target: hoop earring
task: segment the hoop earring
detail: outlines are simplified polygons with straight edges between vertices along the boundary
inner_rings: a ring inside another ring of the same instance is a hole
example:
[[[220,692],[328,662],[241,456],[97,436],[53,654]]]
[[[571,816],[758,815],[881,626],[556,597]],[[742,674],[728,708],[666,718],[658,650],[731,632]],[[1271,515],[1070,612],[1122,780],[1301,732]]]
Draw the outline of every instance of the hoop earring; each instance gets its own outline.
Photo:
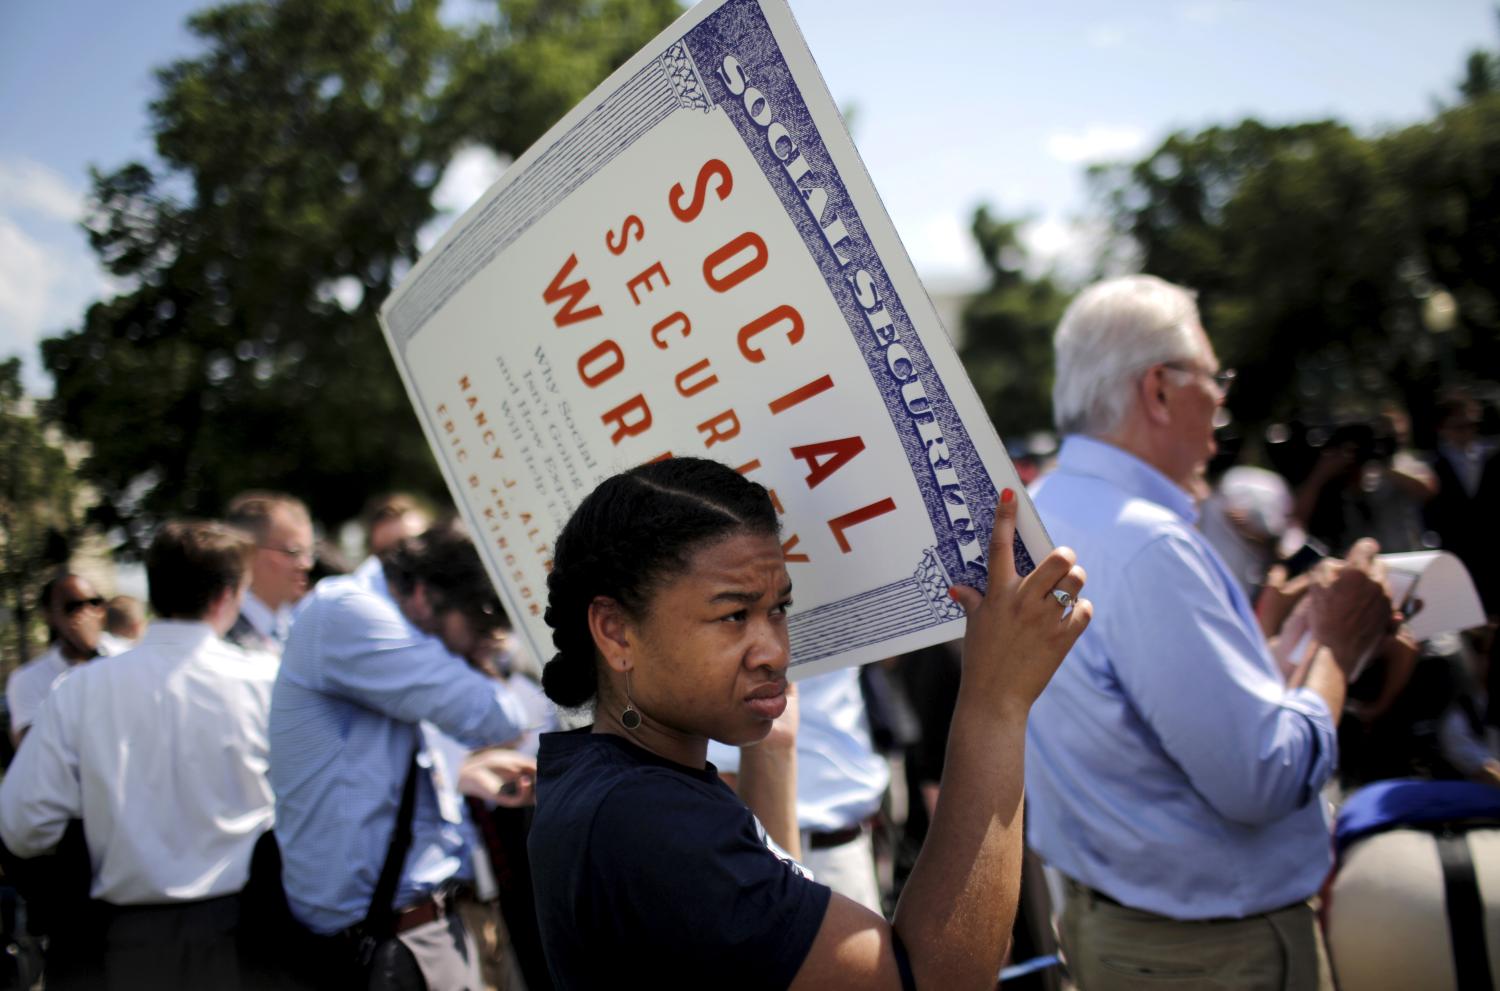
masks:
[[[633,731],[639,728],[642,722],[641,714],[634,706],[630,688],[630,673],[628,669],[625,673],[627,704],[620,717],[621,724],[628,730]]]

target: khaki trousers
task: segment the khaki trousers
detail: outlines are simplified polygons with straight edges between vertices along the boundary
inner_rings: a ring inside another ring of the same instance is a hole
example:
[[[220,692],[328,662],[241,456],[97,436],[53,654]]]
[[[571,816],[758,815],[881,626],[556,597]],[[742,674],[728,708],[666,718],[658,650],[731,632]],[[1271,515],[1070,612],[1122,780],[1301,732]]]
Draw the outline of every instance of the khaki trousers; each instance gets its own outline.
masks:
[[[821,849],[812,849],[806,832],[802,832],[802,863],[811,870],[816,881],[853,900],[879,915],[883,915],[877,880],[871,833],[865,828],[857,838],[839,846]]]
[[[1069,971],[1081,991],[1143,991],[1147,989],[1219,989],[1237,991],[1333,991],[1331,974],[1314,911],[1306,903],[1239,920],[1180,921],[1115,904],[1067,879],[1060,936]]]

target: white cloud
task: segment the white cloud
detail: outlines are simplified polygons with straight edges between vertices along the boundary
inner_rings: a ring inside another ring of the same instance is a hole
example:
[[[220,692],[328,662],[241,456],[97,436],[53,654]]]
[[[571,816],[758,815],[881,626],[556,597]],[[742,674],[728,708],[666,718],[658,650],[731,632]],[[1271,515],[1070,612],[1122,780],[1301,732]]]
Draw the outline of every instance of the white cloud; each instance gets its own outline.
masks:
[[[35,350],[40,339],[79,325],[88,304],[111,290],[76,222],[82,213],[83,196],[56,173],[42,165],[23,159],[0,160],[0,355],[20,354],[25,360],[24,383],[29,392],[50,392],[50,385],[41,371]]]
[[[1146,134],[1141,129],[1127,126],[1092,125],[1079,132],[1053,132],[1044,140],[1048,155],[1066,164],[1079,164],[1128,157],[1141,151],[1146,146]]]
[[[442,236],[453,222],[479,200],[502,175],[509,163],[486,146],[470,145],[459,150],[449,163],[433,192],[432,203],[439,213],[418,232],[417,244],[419,253],[425,254]]]
[[[1031,255],[1052,258],[1064,253],[1072,246],[1076,238],[1077,230],[1075,226],[1055,217],[1048,217],[1025,226],[1019,237]]]
[[[43,245],[34,239],[7,217],[0,215],[0,324],[9,328],[22,340],[15,343],[31,344],[35,342],[38,330],[45,319],[50,291],[61,275],[60,266]]]
[[[1028,268],[1033,277],[1049,271],[1068,283],[1079,283],[1093,276],[1108,237],[1108,227],[1100,220],[1065,219],[1054,215],[1049,215],[1023,226],[1019,238],[1028,255]]]
[[[1085,42],[1088,47],[1098,49],[1107,49],[1119,47],[1125,40],[1125,33],[1118,28],[1104,24],[1099,24],[1089,28],[1085,35]]]
[[[954,278],[978,277],[985,269],[967,221],[952,213],[941,213],[930,218],[913,236],[902,238],[917,270],[925,277]]]
[[[83,193],[72,187],[62,176],[40,164],[24,159],[0,162],[0,210],[7,214],[28,211],[48,219],[76,223],[83,215]]]

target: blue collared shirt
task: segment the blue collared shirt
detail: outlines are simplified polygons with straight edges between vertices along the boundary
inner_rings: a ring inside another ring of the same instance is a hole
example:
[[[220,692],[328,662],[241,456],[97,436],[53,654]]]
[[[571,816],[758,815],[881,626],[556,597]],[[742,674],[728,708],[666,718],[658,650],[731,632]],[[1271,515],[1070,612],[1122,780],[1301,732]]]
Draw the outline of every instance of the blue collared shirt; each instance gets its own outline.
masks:
[[[525,723],[525,714],[504,687],[472,669],[435,639],[411,626],[392,599],[366,580],[352,576],[324,580],[312,591],[292,628],[273,695],[270,721],[271,783],[276,796],[276,831],[284,862],[283,882],[292,912],[314,931],[329,934],[364,919],[393,833],[403,781],[413,752],[421,750],[411,844],[393,903],[398,907],[414,903],[446,880],[468,875],[467,829],[460,809],[433,785],[434,758],[424,743],[420,723],[425,721],[468,746],[499,744],[517,737]]]
[[[1308,689],[1288,690],[1243,594],[1219,557],[1192,525],[1196,514],[1189,496],[1151,466],[1112,445],[1072,435],[1063,444],[1058,469],[1039,486],[1036,505],[1055,543],[1075,548],[1088,577],[1084,595],[1094,603],[1094,619],[1031,711],[1027,736],[1028,839],[1035,850],[1063,873],[1132,907],[1180,919],[1243,917],[1304,900],[1317,890],[1332,864],[1329,823],[1318,792],[1336,766],[1336,729],[1325,701]]]

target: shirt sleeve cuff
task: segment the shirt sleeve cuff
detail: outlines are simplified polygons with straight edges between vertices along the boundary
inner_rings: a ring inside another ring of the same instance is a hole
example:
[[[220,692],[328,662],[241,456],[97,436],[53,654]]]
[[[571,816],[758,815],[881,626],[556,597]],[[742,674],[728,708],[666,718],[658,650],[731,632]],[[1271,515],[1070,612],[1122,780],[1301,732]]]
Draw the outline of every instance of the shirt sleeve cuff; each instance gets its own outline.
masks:
[[[1306,781],[1307,792],[1303,797],[1305,803],[1326,783],[1338,766],[1337,729],[1327,703],[1320,695],[1308,688],[1298,688],[1288,692],[1282,701],[1284,707],[1300,714],[1307,720],[1311,728],[1316,746],[1308,766]]]

